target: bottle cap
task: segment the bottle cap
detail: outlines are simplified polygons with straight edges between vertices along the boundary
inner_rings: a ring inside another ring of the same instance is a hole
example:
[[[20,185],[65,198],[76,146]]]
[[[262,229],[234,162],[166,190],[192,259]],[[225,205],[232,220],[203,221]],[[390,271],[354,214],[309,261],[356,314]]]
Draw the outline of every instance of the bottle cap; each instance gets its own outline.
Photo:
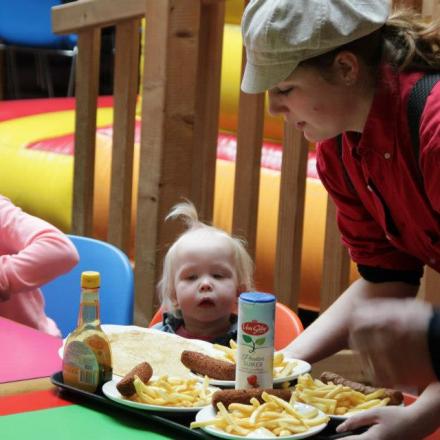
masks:
[[[90,289],[99,288],[100,286],[100,273],[95,271],[83,271],[81,275],[81,286],[85,288],[92,288]]]
[[[239,300],[251,303],[265,303],[274,302],[276,299],[274,295],[266,293],[260,292],[244,292],[239,296]]]

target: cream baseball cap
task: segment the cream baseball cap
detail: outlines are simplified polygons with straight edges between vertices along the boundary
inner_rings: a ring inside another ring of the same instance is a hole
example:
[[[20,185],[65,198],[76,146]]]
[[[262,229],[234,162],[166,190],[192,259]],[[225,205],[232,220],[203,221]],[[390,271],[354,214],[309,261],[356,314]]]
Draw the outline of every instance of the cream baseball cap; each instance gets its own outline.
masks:
[[[367,35],[384,25],[390,12],[389,0],[251,0],[245,9],[242,20],[242,33],[247,56],[247,61],[241,87],[245,93],[261,93],[287,78],[300,62],[328,52],[338,47]]]

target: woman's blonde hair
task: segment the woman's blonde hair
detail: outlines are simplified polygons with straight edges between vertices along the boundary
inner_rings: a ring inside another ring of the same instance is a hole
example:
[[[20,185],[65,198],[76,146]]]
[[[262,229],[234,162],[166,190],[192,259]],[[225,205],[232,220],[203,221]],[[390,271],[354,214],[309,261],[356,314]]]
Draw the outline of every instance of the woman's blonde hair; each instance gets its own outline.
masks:
[[[419,14],[412,9],[404,8],[395,8],[386,23],[378,30],[366,36],[342,46],[338,47],[327,53],[303,62],[302,64],[323,69],[330,67],[336,55],[343,50],[351,51],[358,56],[373,73],[377,72],[378,65],[383,62],[390,64],[398,71],[421,70],[427,71],[440,69],[440,20],[427,21]],[[324,71],[324,77],[328,76]]]
[[[174,261],[177,248],[183,237],[195,231],[200,230],[209,233],[220,235],[228,239],[234,254],[234,260],[237,276],[237,283],[239,288],[243,291],[254,290],[254,285],[253,280],[254,264],[246,249],[246,244],[244,240],[232,236],[226,232],[218,228],[206,224],[200,221],[196,210],[193,204],[189,200],[174,206],[164,220],[181,218],[186,226],[186,230],[182,233],[169,249],[166,254],[164,259],[162,276],[157,287],[159,296],[163,310],[176,316],[180,316],[175,299],[174,275],[175,273]]]

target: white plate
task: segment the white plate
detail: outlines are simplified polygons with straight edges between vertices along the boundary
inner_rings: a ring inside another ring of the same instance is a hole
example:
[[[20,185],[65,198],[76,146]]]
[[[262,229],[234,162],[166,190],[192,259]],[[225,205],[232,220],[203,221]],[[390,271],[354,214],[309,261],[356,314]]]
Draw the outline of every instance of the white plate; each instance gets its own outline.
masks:
[[[107,382],[103,385],[102,390],[103,394],[110,399],[119,403],[127,406],[151,411],[170,412],[196,412],[206,407],[207,406],[191,407],[175,407],[159,405],[155,405],[133,401],[125,398],[120,394],[116,387],[119,380],[114,380]],[[218,389],[210,388],[211,390],[215,391]]]
[[[342,421],[346,420],[350,417],[354,415],[363,413],[366,411],[368,411],[368,409],[364,409],[359,411],[353,412],[349,412],[343,415],[334,415],[328,414],[330,418],[336,421],[342,422]],[[404,403],[401,403],[401,404],[397,406],[404,406]],[[375,408],[370,408],[373,409]]]
[[[138,331],[153,334],[163,334],[164,332],[156,329],[136,326],[117,325],[109,324],[102,324],[101,327],[105,334],[124,333],[134,331]],[[221,352],[213,348],[212,344],[206,341],[201,340],[197,339],[191,339],[190,342],[200,346],[208,353],[212,356],[216,356]],[[58,353],[60,358],[63,358],[63,352],[67,337],[63,341],[63,345],[59,348]],[[169,333],[165,333],[167,335],[171,338],[180,338],[182,337]]]
[[[311,365],[307,362],[302,360],[296,359],[285,359],[289,362],[291,361],[297,363],[291,374],[287,376],[275,378],[272,383],[275,385],[280,384],[297,379],[301,375],[307,373],[311,370]],[[225,380],[213,379],[209,378],[209,384],[211,385],[223,387],[235,387],[235,380]],[[199,375],[191,372],[191,376],[195,377],[200,381],[204,381],[204,376]]]
[[[294,440],[306,438],[314,435],[326,428],[327,424],[323,422],[323,424],[312,427],[306,432],[287,436],[271,437],[261,437],[233,435],[212,426],[207,426],[200,429],[214,436],[226,439],[237,439],[258,440],[262,438],[276,438],[286,440]],[[215,418],[216,412],[212,406],[208,406],[199,411],[196,416],[196,421],[206,421]],[[300,413],[305,413],[310,411],[314,408],[312,406],[300,403],[295,403],[293,407]],[[324,415],[320,410],[317,415],[324,416]]]

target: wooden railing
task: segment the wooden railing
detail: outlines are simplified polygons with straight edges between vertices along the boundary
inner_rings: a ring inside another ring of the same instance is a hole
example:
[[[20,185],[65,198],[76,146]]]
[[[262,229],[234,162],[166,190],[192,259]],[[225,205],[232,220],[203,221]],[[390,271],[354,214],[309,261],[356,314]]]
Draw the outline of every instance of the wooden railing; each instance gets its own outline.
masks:
[[[137,87],[140,19],[146,17],[145,50],[142,90],[142,112],[139,181],[137,192],[137,220],[135,254],[135,323],[146,325],[154,310],[155,286],[164,249],[176,236],[176,228],[162,221],[172,205],[183,197],[193,200],[204,220],[212,219],[219,104],[221,55],[225,4],[221,1],[174,0],[80,0],[53,9],[53,27],[55,32],[64,33],[74,32],[79,34],[78,46],[79,52],[76,85],[76,111],[73,219],[73,231],[77,234],[92,235],[96,113],[100,40],[101,29],[106,26],[116,26],[114,106],[114,120],[108,241],[127,251],[130,232],[132,186],[134,121]]]
[[[142,89],[142,114],[139,180],[137,191],[137,220],[135,248],[135,323],[141,325],[148,323],[155,309],[155,288],[164,252],[179,231],[162,220],[172,205],[186,197],[194,202],[203,220],[212,220],[219,107],[221,58],[224,16],[224,2],[220,0],[79,0],[53,9],[53,28],[58,33],[79,33],[79,49],[76,88],[77,105],[75,143],[73,233],[87,235],[92,234],[96,111],[101,28],[116,25],[114,120],[108,241],[128,252],[132,191],[134,119],[137,89],[140,19],[146,17],[145,50]],[[278,224],[274,291],[282,302],[296,310],[298,306],[308,145],[298,131],[286,125],[284,132],[279,211]],[[261,148],[263,139],[264,95],[249,95],[241,93],[240,98],[232,232],[248,239],[250,253],[255,256]],[[321,311],[326,309],[340,294],[348,284],[350,259],[342,246],[336,224],[334,204],[328,201],[321,296]],[[434,285],[440,285],[438,274],[428,270],[424,282],[426,292],[434,292]]]

